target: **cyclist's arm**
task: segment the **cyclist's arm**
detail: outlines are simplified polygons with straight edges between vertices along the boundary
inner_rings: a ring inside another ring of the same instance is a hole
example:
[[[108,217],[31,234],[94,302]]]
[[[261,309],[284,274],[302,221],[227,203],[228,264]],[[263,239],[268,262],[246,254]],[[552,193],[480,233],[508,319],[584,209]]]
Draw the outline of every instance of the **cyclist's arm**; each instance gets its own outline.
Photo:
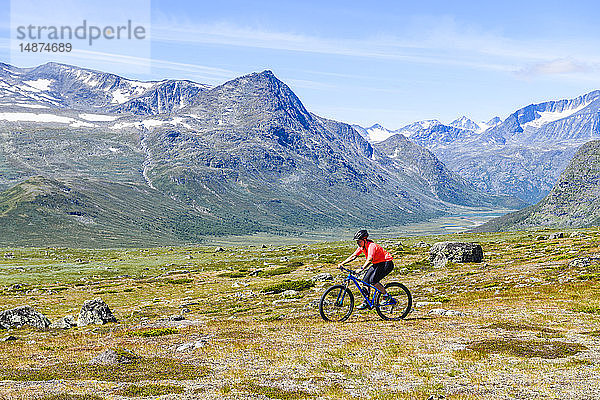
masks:
[[[338,263],[338,267],[340,267],[356,259],[359,256],[353,255],[350,256],[345,260],[339,264]]]
[[[360,274],[362,271],[366,269],[372,265],[372,258],[370,258],[366,260],[364,265],[359,269],[355,272],[358,274]]]

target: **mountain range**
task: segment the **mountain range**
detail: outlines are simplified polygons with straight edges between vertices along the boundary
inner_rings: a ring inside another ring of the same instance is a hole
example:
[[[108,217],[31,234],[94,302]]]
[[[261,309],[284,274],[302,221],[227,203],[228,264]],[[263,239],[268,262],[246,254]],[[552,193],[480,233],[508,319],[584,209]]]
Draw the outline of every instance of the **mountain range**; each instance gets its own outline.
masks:
[[[388,226],[418,221],[471,208],[521,207],[523,203],[509,196],[487,194],[447,168],[431,151],[401,136],[374,145],[352,126],[315,115],[307,110],[292,90],[269,71],[250,74],[213,87],[189,81],[172,80],[141,82],[110,74],[62,64],[50,63],[32,68],[20,68],[0,63],[0,230],[0,245],[65,245],[82,247],[135,246],[201,242],[211,236],[260,232],[281,233],[301,233],[306,230],[364,226]]]
[[[474,122],[463,116],[447,125],[435,120],[418,121],[394,131],[389,135],[401,134],[432,151],[447,167],[487,193],[511,195],[531,204],[539,201],[550,191],[580,146],[587,141],[600,138],[600,91],[594,91],[576,98],[532,104],[517,110],[503,120],[496,117],[484,124]],[[366,135],[369,141],[377,142],[379,137]]]
[[[567,167],[562,173],[557,183],[546,197],[534,205],[489,221],[475,229],[478,231],[500,231],[531,228],[541,226],[556,228],[568,228],[596,226],[600,225],[600,140],[593,140],[581,146]]]

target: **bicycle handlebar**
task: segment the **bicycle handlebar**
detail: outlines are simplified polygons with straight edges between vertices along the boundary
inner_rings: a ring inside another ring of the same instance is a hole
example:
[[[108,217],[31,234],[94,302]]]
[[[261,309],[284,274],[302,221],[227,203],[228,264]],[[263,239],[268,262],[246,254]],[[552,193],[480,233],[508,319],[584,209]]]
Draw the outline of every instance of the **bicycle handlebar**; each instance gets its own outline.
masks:
[[[355,271],[339,266],[341,267],[337,267],[340,269],[349,273],[353,275],[356,275],[356,272]]]

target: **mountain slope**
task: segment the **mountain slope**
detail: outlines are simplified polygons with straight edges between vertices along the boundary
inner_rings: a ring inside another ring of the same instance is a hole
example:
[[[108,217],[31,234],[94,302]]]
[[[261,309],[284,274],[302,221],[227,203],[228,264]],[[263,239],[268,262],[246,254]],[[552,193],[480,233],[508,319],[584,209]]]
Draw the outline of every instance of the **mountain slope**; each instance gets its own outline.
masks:
[[[234,218],[217,218],[205,215],[142,184],[120,183],[81,178],[59,180],[36,176],[28,179],[0,194],[0,246],[63,246],[67,244],[78,247],[149,246],[200,242],[207,231],[217,234],[245,233],[255,227],[260,231],[260,226],[245,226]]]
[[[388,129],[379,124],[375,124],[367,128],[364,128],[358,125],[352,125],[352,127],[364,137],[368,141],[372,143],[380,142],[385,140],[391,136],[395,134],[395,132]]]
[[[600,91],[594,91],[573,99],[567,99],[536,104],[532,104],[516,111],[500,124],[490,129],[495,135],[504,137],[509,142],[523,143],[538,142],[546,143],[550,141],[554,142],[582,140],[588,140],[600,135],[599,119],[600,103]]]
[[[477,228],[477,231],[496,231],[522,229],[535,226],[545,226],[558,228],[577,227],[584,227],[600,225],[600,141],[596,140],[587,143],[580,147],[568,166],[561,175],[555,186],[543,200],[536,204],[519,211],[498,218],[490,221]]]
[[[483,195],[450,174],[437,159],[413,143],[403,143],[412,150],[390,154],[386,148],[374,147],[350,125],[322,118],[308,111],[292,90],[269,71],[248,74],[212,88],[187,81],[139,82],[108,74],[58,64],[46,64],[37,68],[19,69],[3,66],[1,80],[9,88],[37,87],[36,97],[0,103],[0,185],[4,206],[3,227],[19,226],[17,236],[7,233],[7,239],[37,242],[39,233],[53,232],[52,237],[71,245],[73,238],[84,234],[87,243],[121,243],[199,241],[208,236],[259,232],[300,233],[310,230],[357,226],[381,227],[419,221],[472,207],[487,208],[506,204],[506,200]],[[50,203],[38,204],[44,197],[19,197],[22,186],[53,188]],[[74,211],[64,207],[71,201],[58,188],[65,184],[84,209]],[[95,224],[82,225],[69,212],[92,217]],[[105,193],[119,193],[119,201],[109,202]],[[130,204],[143,204],[126,219]],[[138,229],[149,224],[156,229],[148,231]],[[126,231],[138,232],[127,238]]]
[[[406,169],[416,169],[421,177],[427,181],[431,190],[440,199],[447,202],[469,206],[495,205],[510,208],[520,208],[526,205],[517,199],[509,196],[495,196],[478,191],[475,186],[469,183],[458,175],[450,170],[427,149],[414,143],[401,134],[397,134],[382,142],[375,144],[375,147],[398,162]]]
[[[0,106],[29,106],[56,108],[93,112],[104,112],[117,113],[130,112],[143,115],[169,113],[186,105],[201,91],[206,90],[210,86],[184,80],[171,80],[144,82],[127,79],[113,74],[51,62],[32,68],[17,68],[0,62],[0,91],[3,99]]]
[[[395,162],[376,150],[349,125],[321,118],[308,112],[292,91],[269,71],[239,78],[202,93],[181,113],[190,129],[180,129],[176,132],[166,127],[156,127],[145,138],[152,159],[157,160],[147,171],[153,185],[173,196],[204,204],[214,213],[241,212],[275,224],[282,220],[297,227],[365,223],[377,225],[400,223],[446,212],[452,207],[441,202],[418,173],[401,169]],[[183,167],[184,160],[195,160]]]
[[[488,122],[497,124],[480,133],[474,134],[454,127],[432,124],[411,131],[409,137],[434,152],[439,159],[451,169],[485,192],[515,196],[530,204],[537,202],[547,194],[568,164],[578,147],[590,139],[600,138],[600,91],[594,91],[577,98],[546,102],[527,106],[516,111],[499,124],[497,119]]]

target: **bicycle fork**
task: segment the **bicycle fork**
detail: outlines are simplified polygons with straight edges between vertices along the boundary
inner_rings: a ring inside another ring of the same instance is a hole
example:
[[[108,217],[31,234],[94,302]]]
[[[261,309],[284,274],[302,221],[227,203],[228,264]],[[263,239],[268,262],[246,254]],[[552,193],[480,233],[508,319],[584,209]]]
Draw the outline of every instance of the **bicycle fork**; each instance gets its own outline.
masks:
[[[344,290],[341,291],[339,295],[338,293],[338,298],[336,299],[335,306],[340,307],[343,305],[344,298],[346,293],[346,291],[348,288],[348,281],[344,282]]]

